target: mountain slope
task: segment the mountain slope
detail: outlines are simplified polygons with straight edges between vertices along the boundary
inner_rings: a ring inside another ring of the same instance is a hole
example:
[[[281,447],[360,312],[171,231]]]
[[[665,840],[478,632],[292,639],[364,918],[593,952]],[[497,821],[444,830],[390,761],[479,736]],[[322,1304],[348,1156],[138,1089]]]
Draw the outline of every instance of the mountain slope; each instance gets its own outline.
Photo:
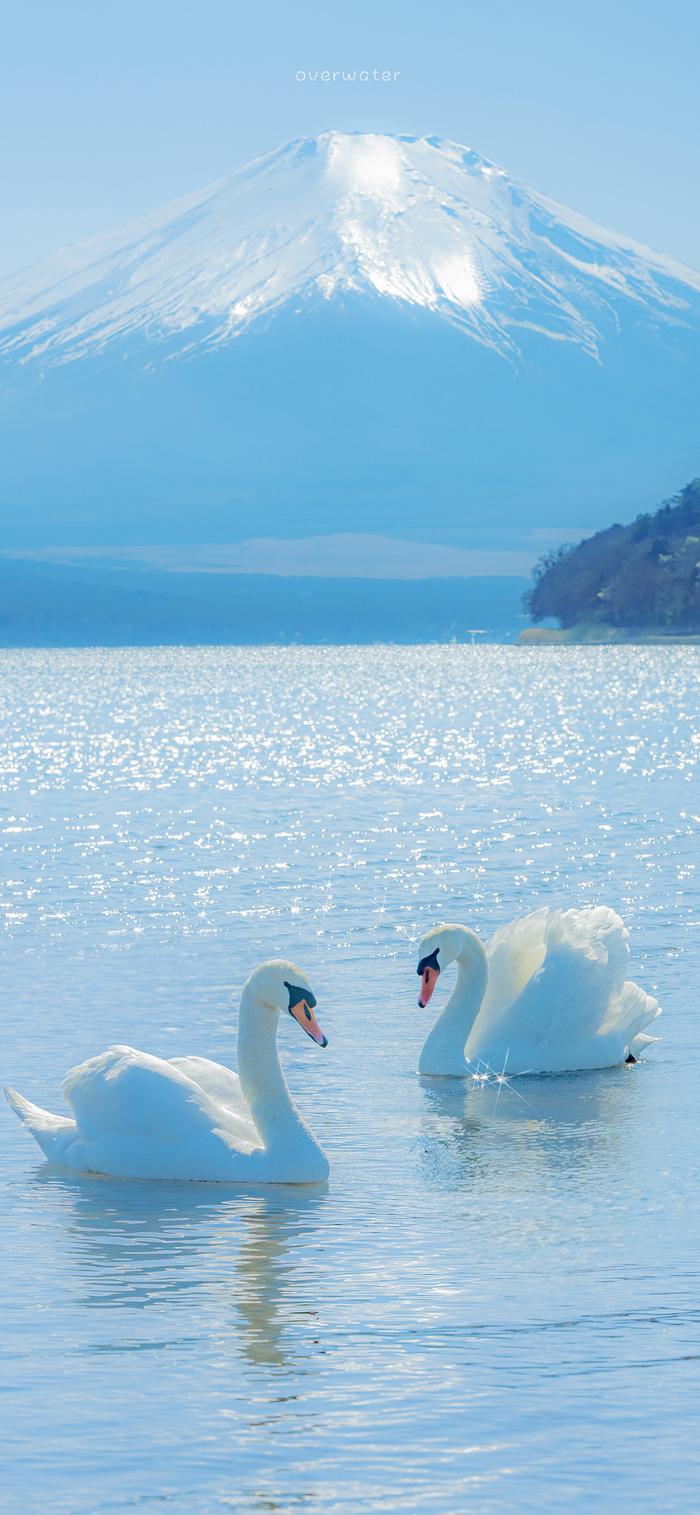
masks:
[[[686,321],[690,302],[700,293],[700,277],[667,259],[599,228],[527,188],[476,153],[446,140],[327,133],[315,139],[295,142],[196,194],[191,194],[115,233],[67,250],[39,268],[0,285],[0,354],[54,361],[86,355],[141,334],[167,353],[223,343],[293,301],[299,306],[345,294],[370,293],[436,313],[460,326],[469,336],[503,354],[516,354],[524,331],[575,344],[595,356],[612,312],[625,304],[634,315],[671,325]]]
[[[221,542],[359,531],[469,547],[531,550],[530,529],[561,533],[631,516],[663,495],[669,478],[691,476],[697,457],[696,377],[700,363],[700,276],[599,228],[532,191],[468,149],[435,139],[330,134],[289,146],[133,225],[72,249],[0,286],[0,538],[8,546]]]

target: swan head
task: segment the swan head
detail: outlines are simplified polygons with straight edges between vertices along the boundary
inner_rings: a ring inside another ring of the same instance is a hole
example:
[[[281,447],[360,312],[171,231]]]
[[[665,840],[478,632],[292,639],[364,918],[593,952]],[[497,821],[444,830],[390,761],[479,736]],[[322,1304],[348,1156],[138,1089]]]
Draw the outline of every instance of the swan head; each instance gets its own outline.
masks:
[[[418,1006],[424,1009],[429,1003],[441,972],[457,959],[481,965],[485,962],[483,947],[475,932],[465,926],[442,923],[437,925],[423,937],[419,944],[417,972],[421,980]]]
[[[264,1010],[276,1014],[285,1010],[318,1045],[325,1048],[329,1042],[318,1024],[315,1012],[317,1001],[307,977],[299,966],[288,960],[268,960],[253,971],[243,989]]]

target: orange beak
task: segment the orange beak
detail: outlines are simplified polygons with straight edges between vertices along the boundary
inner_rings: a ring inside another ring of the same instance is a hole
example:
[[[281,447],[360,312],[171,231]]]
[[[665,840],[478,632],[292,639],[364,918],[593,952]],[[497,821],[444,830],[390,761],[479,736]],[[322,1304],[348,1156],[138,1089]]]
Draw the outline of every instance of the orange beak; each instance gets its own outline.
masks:
[[[440,970],[433,967],[426,967],[423,972],[421,978],[421,987],[418,1001],[418,1005],[421,1009],[426,1008],[432,996],[436,984],[439,977]]]
[[[289,1012],[307,1034],[320,1046],[324,1048],[329,1044],[319,1025],[314,1012],[305,999],[300,999],[290,1008]]]

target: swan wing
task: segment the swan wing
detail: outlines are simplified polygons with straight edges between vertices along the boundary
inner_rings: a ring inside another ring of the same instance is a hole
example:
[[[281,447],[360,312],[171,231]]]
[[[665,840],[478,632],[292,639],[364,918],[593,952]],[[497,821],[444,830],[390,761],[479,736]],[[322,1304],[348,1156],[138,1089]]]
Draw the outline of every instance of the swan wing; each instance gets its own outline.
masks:
[[[489,1044],[501,1058],[507,1055],[510,1071],[557,1071],[571,1067],[601,1066],[621,1060],[626,1048],[659,1011],[655,1001],[624,979],[629,960],[628,933],[617,913],[605,906],[581,910],[545,911],[542,924],[544,953],[540,964],[509,1005],[492,1000],[488,1017],[478,1016],[474,1033],[488,1034]],[[504,935],[510,951],[518,944],[518,931]],[[501,990],[509,979],[502,971],[497,984]],[[530,932],[529,945],[534,951],[534,930]]]
[[[233,1175],[232,1158],[249,1153],[261,1143],[252,1124],[205,1091],[201,1084],[172,1063],[126,1046],[115,1046],[71,1070],[64,1081],[64,1095],[72,1107],[85,1149],[87,1166],[97,1171],[137,1177],[226,1178]]]
[[[241,1134],[256,1145],[259,1141],[257,1129],[243,1092],[238,1075],[223,1065],[202,1057],[193,1055],[169,1059],[170,1065],[186,1075],[211,1099],[224,1107],[240,1126]]]
[[[70,1070],[63,1081],[63,1095],[73,1110],[82,1136],[89,1142],[111,1131],[122,1132],[126,1130],[145,1140],[156,1136],[172,1138],[181,1134],[183,1121],[199,1123],[202,1113],[201,1092],[196,1084],[166,1061],[124,1045],[115,1045]]]
[[[598,1033],[608,1019],[611,1002],[621,993],[629,957],[628,933],[619,916],[606,906],[589,909],[548,912],[545,927],[545,955],[541,966],[512,1006],[513,1020],[527,1028],[528,1040],[538,1045],[566,1042],[571,1046]]]
[[[546,934],[547,922],[551,912],[545,907],[524,917],[520,917],[498,929],[487,942],[485,948],[488,965],[488,983],[479,1017],[488,1016],[511,1005],[541,966],[546,956]]]

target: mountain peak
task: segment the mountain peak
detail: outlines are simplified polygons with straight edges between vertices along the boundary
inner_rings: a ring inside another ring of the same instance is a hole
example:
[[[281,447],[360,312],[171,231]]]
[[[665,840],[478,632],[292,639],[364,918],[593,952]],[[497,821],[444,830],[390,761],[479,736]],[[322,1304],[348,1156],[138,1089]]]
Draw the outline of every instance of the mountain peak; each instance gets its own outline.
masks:
[[[627,317],[683,325],[691,298],[700,291],[700,276],[598,227],[526,187],[470,148],[439,138],[328,131],[309,139],[297,139],[205,189],[171,203],[127,227],[60,253],[41,266],[0,284],[0,355],[22,361],[62,362],[139,338],[147,340],[153,357],[225,343],[280,308],[369,294],[431,312],[503,355],[516,357],[525,332],[574,344],[597,358],[605,335]]]

